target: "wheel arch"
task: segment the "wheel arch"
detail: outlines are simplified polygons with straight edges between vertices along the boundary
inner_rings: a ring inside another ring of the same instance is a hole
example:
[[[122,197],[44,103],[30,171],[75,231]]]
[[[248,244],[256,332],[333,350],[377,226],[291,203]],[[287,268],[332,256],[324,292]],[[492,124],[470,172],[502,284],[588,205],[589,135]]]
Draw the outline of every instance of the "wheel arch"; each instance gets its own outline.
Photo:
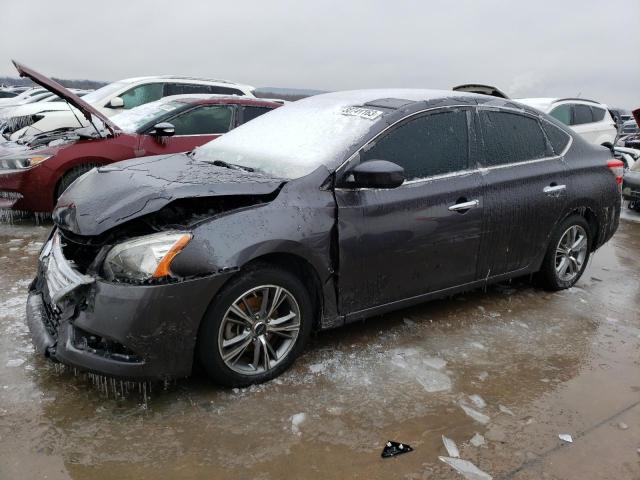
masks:
[[[83,157],[78,159],[71,164],[62,169],[57,172],[57,177],[55,180],[53,191],[53,205],[57,204],[57,199],[58,191],[65,176],[74,170],[88,165],[97,166],[101,166],[112,162],[112,160],[102,157]]]

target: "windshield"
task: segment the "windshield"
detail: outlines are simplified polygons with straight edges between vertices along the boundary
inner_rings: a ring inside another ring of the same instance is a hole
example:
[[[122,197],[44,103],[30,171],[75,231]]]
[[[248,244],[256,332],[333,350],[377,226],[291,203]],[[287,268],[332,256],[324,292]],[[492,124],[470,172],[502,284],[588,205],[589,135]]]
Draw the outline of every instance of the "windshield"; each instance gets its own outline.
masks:
[[[148,103],[124,112],[117,114],[110,119],[123,130],[127,132],[134,133],[139,129],[155,119],[161,117],[170,112],[175,111],[185,106],[185,102],[175,101],[165,101],[162,100],[154,102]]]
[[[381,112],[375,111],[376,116],[373,120],[361,116],[343,113],[344,108],[358,104],[358,97],[343,91],[346,95],[333,94],[321,95],[300,100],[269,112],[196,149],[193,155],[195,159],[211,162],[218,161],[249,168],[281,178],[293,179],[309,174],[322,164],[332,170],[343,161],[351,146],[358,142],[369,130]]]
[[[127,85],[129,83],[120,81],[109,84],[86,95],[82,98],[88,103],[94,105],[99,103],[116,92]]]

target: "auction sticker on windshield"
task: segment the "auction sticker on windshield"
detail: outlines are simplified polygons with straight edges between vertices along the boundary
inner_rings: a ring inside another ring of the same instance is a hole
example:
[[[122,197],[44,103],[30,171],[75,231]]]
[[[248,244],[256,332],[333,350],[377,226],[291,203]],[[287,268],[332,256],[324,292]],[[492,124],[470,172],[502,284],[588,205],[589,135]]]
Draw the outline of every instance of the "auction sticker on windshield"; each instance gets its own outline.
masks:
[[[348,107],[344,107],[341,112],[344,115],[356,116],[367,119],[372,120],[377,118],[382,115],[382,112],[377,110],[360,107],[350,106]]]

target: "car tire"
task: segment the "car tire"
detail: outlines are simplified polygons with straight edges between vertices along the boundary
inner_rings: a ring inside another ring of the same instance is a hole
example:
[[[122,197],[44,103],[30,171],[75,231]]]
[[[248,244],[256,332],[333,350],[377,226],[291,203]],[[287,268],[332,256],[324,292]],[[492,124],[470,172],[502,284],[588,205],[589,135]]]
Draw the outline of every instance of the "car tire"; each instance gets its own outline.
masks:
[[[566,289],[571,287],[579,280],[587,266],[592,246],[592,233],[587,221],[581,215],[571,215],[563,221],[553,232],[540,270],[537,275],[538,284],[547,290],[556,291]],[[578,243],[584,235],[584,244]]]
[[[97,164],[90,163],[88,164],[83,164],[75,167],[66,172],[62,177],[59,182],[56,189],[55,196],[55,201],[57,201],[65,190],[76,180],[81,176],[99,165]]]
[[[242,387],[267,381],[283,373],[303,351],[312,330],[314,313],[313,306],[308,290],[300,280],[287,270],[265,263],[260,263],[252,266],[231,280],[214,299],[204,317],[198,333],[196,349],[197,358],[213,383],[229,387]],[[274,297],[281,302],[272,315],[268,316]],[[261,308],[265,289],[269,289],[267,307]],[[242,318],[242,314],[252,320],[251,324]],[[297,315],[297,332],[295,332],[296,321],[292,314]],[[284,335],[295,335],[292,340]],[[286,324],[281,320],[290,317]],[[285,328],[292,329],[285,332]],[[267,361],[264,356],[266,351]]]

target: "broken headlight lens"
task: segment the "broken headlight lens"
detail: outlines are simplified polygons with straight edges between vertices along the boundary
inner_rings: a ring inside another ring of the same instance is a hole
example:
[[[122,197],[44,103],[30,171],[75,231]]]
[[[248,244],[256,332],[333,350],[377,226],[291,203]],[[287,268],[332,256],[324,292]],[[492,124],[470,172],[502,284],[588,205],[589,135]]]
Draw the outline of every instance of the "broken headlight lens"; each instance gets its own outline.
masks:
[[[37,165],[52,157],[49,155],[30,155],[26,156],[12,157],[0,159],[0,168],[7,169],[24,169],[32,167]]]
[[[172,260],[189,242],[193,236],[189,233],[172,231],[159,233],[145,236],[126,241],[115,246],[111,249],[104,260],[103,269],[105,278],[109,280],[119,280],[142,281],[167,277],[172,275],[170,268]]]

